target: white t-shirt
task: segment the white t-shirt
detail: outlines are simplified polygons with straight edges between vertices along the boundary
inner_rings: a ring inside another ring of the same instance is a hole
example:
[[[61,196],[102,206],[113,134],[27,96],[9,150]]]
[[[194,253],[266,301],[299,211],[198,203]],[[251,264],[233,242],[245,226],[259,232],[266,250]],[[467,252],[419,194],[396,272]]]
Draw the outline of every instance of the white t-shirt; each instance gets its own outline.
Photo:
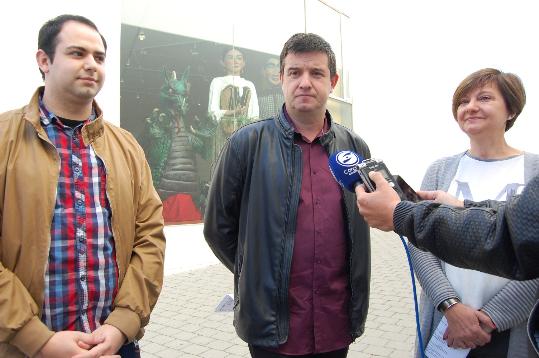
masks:
[[[524,154],[502,160],[480,160],[464,155],[460,161],[456,174],[449,187],[448,192],[461,200],[467,199],[475,201],[480,201],[489,199],[504,201],[509,197],[520,193],[524,187]],[[509,282],[507,279],[473,270],[459,268],[446,263],[444,263],[447,278],[463,302],[476,309],[480,309],[487,302]]]

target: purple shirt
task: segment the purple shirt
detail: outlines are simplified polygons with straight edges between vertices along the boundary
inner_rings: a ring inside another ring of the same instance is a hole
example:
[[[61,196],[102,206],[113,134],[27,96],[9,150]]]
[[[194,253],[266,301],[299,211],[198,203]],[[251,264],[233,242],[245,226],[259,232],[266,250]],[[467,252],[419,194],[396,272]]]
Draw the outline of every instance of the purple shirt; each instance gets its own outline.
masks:
[[[310,142],[295,129],[295,144],[300,146],[302,153],[302,179],[290,279],[288,300],[289,304],[290,319],[288,341],[275,350],[281,354],[298,355],[327,352],[345,348],[352,342],[349,325],[349,313],[348,309],[350,298],[347,261],[347,247],[342,193],[341,189],[333,177],[328,166],[328,154],[318,140],[329,128],[326,118],[323,129],[314,141]],[[293,127],[292,121],[287,117]]]

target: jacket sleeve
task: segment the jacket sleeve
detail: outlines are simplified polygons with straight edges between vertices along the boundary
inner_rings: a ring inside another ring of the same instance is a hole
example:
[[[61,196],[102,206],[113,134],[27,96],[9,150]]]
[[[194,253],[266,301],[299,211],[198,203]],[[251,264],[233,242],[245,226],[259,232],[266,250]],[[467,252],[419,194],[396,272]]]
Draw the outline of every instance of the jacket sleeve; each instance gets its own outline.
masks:
[[[152,184],[151,172],[141,147],[137,146],[139,152],[138,159],[141,167],[136,189],[140,192],[135,208],[135,234],[131,256],[123,279],[119,287],[114,303],[113,310],[105,322],[118,328],[127,338],[129,342],[134,339],[141,328],[148,324],[151,311],[156,303],[162,287],[163,281],[165,242],[163,228],[162,203]]]
[[[41,348],[54,334],[39,318],[39,307],[24,285],[12,271],[5,267],[1,259],[1,248],[5,233],[3,229],[4,209],[4,192],[6,185],[6,173],[8,169],[7,164],[10,150],[7,132],[14,129],[10,127],[15,121],[10,116],[20,116],[20,114],[6,113],[0,116],[0,162],[0,342],[14,345],[27,356],[34,356]]]
[[[435,308],[443,301],[450,298],[458,297],[458,295],[447,278],[441,266],[441,260],[431,253],[417,249],[414,245],[408,244],[414,269],[422,288],[433,303]],[[428,168],[423,179],[421,190],[435,190],[439,189],[439,167],[442,162],[438,160]]]
[[[513,279],[525,280],[539,277],[539,266],[536,261],[539,256],[539,226],[537,222],[539,215],[539,176],[535,176],[527,185],[520,196],[511,197],[505,204],[493,205],[489,208],[475,207],[465,208],[455,208],[427,201],[416,203],[404,201],[398,204],[395,209],[393,219],[396,232],[406,236],[415,245],[432,253],[443,260],[457,266],[469,268]]]
[[[0,262],[0,342],[8,342],[16,347],[27,356],[34,356],[41,348],[54,334],[38,317],[39,309],[36,303],[19,279]]]
[[[234,268],[236,253],[238,242],[238,228],[243,184],[242,165],[241,161],[233,147],[231,138],[226,142],[216,163],[214,169],[210,188],[209,190],[204,223],[204,236],[209,246],[220,261],[232,272],[234,272]]]

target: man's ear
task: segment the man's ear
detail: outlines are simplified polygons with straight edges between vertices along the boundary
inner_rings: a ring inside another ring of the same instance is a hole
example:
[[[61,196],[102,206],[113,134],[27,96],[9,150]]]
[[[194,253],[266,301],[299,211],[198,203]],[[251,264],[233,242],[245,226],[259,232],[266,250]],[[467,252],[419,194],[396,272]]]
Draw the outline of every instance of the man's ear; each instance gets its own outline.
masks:
[[[330,80],[331,82],[331,92],[332,92],[336,85],[339,79],[339,75],[336,73],[333,77],[332,76]]]
[[[46,74],[47,73],[49,72],[50,63],[51,63],[49,56],[41,49],[39,49],[36,54],[36,59],[38,66],[42,72]]]

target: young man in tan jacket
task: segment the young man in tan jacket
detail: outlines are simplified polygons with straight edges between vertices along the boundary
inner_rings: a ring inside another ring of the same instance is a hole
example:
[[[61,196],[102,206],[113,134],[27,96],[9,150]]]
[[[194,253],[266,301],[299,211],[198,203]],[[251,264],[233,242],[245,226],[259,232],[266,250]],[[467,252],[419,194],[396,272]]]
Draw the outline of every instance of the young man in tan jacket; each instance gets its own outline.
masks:
[[[165,243],[161,202],[152,184],[150,171],[141,148],[130,133],[104,121],[102,113],[94,99],[104,83],[105,75],[106,42],[93,22],[81,16],[62,15],[47,22],[40,30],[36,58],[46,86],[36,90],[28,105],[0,115],[0,250],[0,357],[97,357],[117,354],[123,357],[139,357],[136,340],[140,338],[162,287]]]

